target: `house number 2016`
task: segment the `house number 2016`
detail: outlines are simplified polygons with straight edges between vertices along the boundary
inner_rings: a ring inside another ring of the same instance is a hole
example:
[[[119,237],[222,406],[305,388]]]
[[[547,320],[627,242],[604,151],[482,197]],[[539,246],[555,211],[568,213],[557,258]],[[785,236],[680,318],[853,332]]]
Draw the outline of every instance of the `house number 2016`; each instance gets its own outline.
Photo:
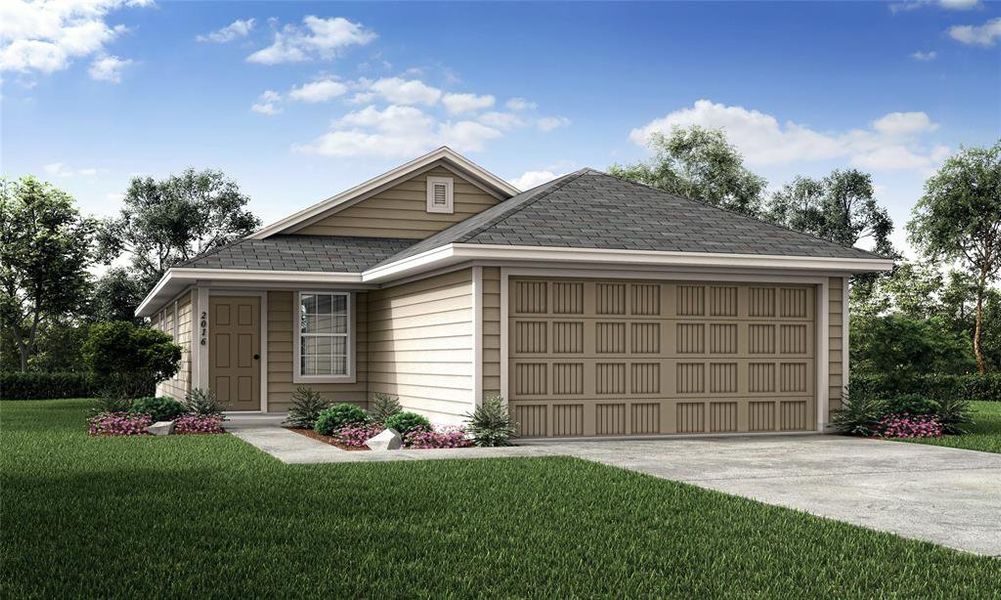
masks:
[[[203,311],[201,314],[200,323],[201,332],[200,337],[200,345],[206,345],[207,341],[207,313]]]

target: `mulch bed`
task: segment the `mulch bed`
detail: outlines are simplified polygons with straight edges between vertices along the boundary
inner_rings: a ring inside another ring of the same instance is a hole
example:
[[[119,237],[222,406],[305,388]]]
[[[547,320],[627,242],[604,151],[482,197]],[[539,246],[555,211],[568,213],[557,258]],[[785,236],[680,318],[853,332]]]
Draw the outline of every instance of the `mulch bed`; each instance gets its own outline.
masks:
[[[313,439],[339,448],[348,451],[371,451],[367,446],[348,446],[341,443],[338,439],[331,436],[322,435],[311,429],[287,427],[285,429]]]

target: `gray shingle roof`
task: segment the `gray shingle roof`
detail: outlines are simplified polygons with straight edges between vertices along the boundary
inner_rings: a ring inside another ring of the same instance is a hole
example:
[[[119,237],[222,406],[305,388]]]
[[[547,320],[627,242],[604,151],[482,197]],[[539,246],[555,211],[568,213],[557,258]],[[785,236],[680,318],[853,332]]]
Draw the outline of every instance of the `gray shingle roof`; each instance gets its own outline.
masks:
[[[414,244],[414,239],[372,238],[337,236],[295,235],[277,235],[261,240],[243,239],[199,256],[177,266],[187,268],[267,270],[279,271],[360,272],[382,261]]]
[[[406,249],[382,262],[388,263],[451,243],[593,248],[708,253],[720,253],[871,259],[883,258],[861,249],[847,247],[816,237],[621,179],[590,169],[584,169],[515,196]]]

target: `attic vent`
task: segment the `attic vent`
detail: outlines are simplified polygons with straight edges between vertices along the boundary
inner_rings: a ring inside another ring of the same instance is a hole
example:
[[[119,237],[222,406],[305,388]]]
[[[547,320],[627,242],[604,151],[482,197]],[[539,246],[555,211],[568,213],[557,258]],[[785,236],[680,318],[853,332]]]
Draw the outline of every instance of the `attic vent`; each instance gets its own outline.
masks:
[[[427,177],[427,213],[440,213],[453,214],[453,179],[446,177]]]

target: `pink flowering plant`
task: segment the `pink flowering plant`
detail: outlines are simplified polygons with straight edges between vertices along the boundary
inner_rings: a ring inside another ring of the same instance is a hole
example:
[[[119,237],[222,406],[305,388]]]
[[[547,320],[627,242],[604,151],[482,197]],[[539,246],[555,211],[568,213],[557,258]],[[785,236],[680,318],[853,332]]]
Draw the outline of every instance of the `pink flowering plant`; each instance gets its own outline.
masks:
[[[365,442],[382,431],[384,428],[378,425],[364,424],[353,424],[344,426],[333,432],[333,437],[342,444],[349,447],[365,447]]]
[[[878,425],[879,436],[890,438],[915,438],[938,437],[943,436],[943,426],[938,417],[931,415],[913,415],[906,413],[894,413],[884,416]]]
[[[205,434],[224,433],[224,428],[222,427],[223,419],[222,415],[210,415],[188,414],[180,417],[175,420],[174,433],[179,434],[191,434],[200,433]]]
[[[143,435],[147,433],[147,429],[152,423],[151,416],[143,414],[132,414],[125,412],[103,412],[88,419],[89,434],[95,436],[118,436]]]
[[[433,430],[421,430],[412,432],[407,436],[405,444],[408,448],[419,449],[458,448],[473,446],[473,441],[466,430],[461,427],[444,427]]]

